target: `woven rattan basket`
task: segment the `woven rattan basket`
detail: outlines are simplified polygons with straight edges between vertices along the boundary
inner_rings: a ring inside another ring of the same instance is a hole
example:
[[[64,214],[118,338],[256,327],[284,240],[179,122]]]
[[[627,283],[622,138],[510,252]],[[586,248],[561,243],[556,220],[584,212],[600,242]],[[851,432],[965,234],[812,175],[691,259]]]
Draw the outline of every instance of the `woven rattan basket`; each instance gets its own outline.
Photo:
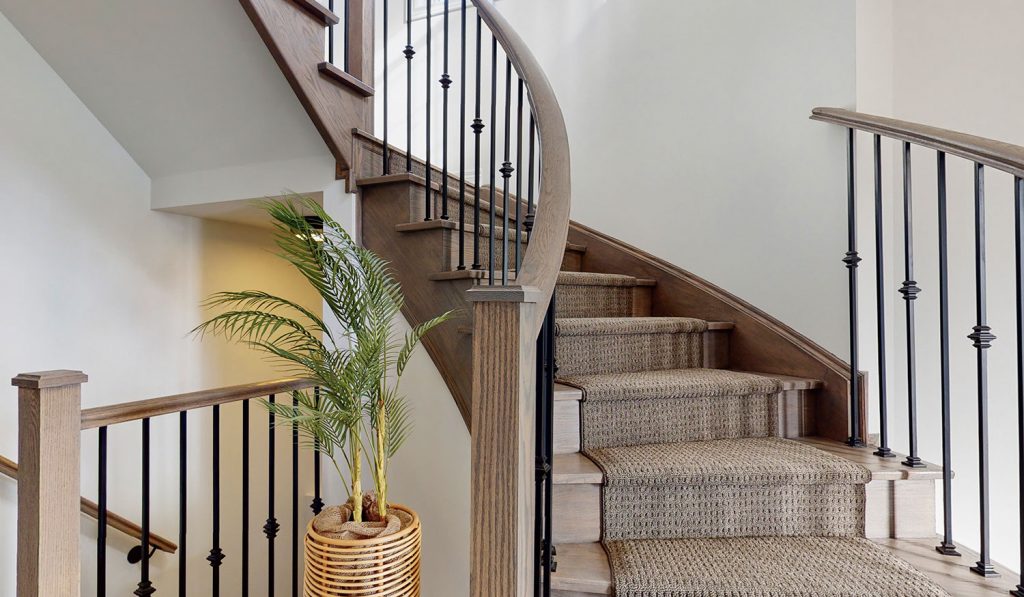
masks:
[[[304,593],[306,597],[332,597],[336,596],[355,597],[418,597],[420,593],[420,569],[421,525],[415,512],[401,505],[391,504],[389,508],[397,508],[411,515],[412,523],[397,533],[386,537],[361,540],[342,540],[325,537],[317,533],[310,522],[305,538],[305,560]]]

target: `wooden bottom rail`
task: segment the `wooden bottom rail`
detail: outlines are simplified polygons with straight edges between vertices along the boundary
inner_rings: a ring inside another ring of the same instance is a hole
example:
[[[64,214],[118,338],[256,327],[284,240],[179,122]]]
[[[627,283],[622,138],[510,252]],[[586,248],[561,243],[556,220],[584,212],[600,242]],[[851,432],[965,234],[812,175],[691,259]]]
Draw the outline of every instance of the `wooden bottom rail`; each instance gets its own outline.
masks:
[[[140,526],[126,518],[113,512],[107,511],[107,525],[112,528],[140,541],[142,537],[142,531]],[[151,533],[149,539],[151,547],[173,555],[177,550],[177,545],[173,542],[156,534]],[[18,480],[18,464],[0,455],[0,473],[15,480]],[[99,514],[99,508],[96,503],[83,497],[81,501],[81,512],[94,520],[98,520]]]

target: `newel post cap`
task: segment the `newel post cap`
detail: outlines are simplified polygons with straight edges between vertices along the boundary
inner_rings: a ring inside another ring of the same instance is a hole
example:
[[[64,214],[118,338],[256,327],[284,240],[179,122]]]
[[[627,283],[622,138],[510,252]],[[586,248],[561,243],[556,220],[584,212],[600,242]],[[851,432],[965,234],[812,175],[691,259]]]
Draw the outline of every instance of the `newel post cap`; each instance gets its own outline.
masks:
[[[21,373],[12,379],[12,385],[20,388],[31,389],[38,389],[59,387],[82,384],[88,381],[88,376],[81,371],[73,370],[51,370],[41,372]]]
[[[543,295],[538,288],[531,286],[495,286],[476,286],[466,291],[467,301],[472,302],[500,302],[523,303],[538,303]]]

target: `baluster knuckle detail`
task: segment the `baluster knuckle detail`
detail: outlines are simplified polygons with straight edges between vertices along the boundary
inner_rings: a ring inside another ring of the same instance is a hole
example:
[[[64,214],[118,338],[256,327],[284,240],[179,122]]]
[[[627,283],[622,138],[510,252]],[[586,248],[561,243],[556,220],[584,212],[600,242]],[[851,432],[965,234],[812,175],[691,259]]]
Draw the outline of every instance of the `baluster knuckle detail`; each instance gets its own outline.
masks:
[[[916,300],[918,295],[922,290],[917,286],[915,280],[904,281],[899,291],[905,300]]]
[[[992,342],[996,339],[995,335],[991,333],[991,328],[986,325],[977,325],[972,328],[973,332],[966,337],[973,341],[973,347],[980,349],[987,349],[991,347]]]

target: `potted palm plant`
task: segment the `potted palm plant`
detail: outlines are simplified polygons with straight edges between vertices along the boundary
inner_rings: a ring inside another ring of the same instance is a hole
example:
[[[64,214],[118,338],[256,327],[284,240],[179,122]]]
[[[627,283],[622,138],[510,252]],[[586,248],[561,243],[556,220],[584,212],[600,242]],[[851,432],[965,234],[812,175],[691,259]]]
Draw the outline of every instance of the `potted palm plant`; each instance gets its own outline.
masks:
[[[221,292],[210,297],[203,305],[219,312],[196,328],[193,333],[217,335],[261,351],[293,375],[311,379],[318,389],[317,393],[297,392],[292,405],[263,401],[278,422],[296,426],[305,441],[320,450],[349,489],[349,499],[343,504],[326,507],[310,522],[305,539],[306,552],[305,595],[418,595],[421,525],[414,510],[388,500],[388,465],[407,436],[412,420],[398,384],[421,337],[453,315],[447,312],[416,327],[400,338],[392,326],[403,305],[403,294],[386,261],[355,242],[315,201],[299,196],[290,201],[272,200],[263,205],[275,225],[275,240],[282,257],[295,267],[320,295],[333,323],[295,302],[260,291]],[[374,491],[364,493],[362,484],[364,458],[368,464]]]

